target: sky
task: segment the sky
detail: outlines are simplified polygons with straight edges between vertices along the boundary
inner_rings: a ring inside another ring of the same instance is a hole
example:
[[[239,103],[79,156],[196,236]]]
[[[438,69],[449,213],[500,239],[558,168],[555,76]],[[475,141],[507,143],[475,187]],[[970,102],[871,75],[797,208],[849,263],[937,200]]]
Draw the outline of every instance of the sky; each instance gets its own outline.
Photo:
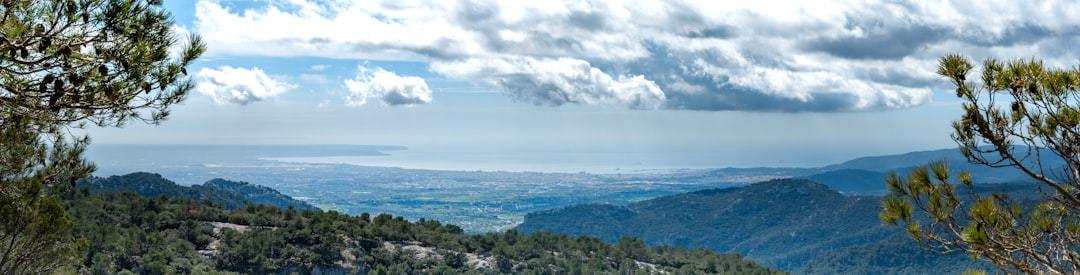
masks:
[[[429,149],[482,150],[497,152],[561,151],[643,152],[670,157],[714,158],[718,166],[808,166],[825,164],[853,157],[955,147],[949,137],[950,123],[960,115],[959,103],[943,80],[934,74],[939,56],[957,52],[978,61],[987,58],[1043,58],[1050,66],[1071,67],[1080,64],[1080,56],[1072,48],[1080,42],[1080,5],[1070,1],[656,1],[444,1],[166,0],[164,7],[174,15],[177,39],[195,33],[205,39],[209,51],[188,70],[198,85],[185,102],[173,109],[170,119],[157,126],[130,124],[121,129],[89,129],[96,144],[387,144]]]

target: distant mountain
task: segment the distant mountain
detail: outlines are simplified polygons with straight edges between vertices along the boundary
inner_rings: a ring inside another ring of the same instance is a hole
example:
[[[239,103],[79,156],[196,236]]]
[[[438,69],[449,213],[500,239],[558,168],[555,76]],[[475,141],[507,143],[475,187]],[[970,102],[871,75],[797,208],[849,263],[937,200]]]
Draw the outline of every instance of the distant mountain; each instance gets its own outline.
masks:
[[[1018,169],[1011,167],[992,168],[984,165],[970,163],[956,148],[914,152],[892,155],[862,157],[836,164],[813,168],[730,168],[712,169],[691,173],[672,174],[669,179],[687,182],[715,182],[750,183],[779,178],[796,178],[809,179],[846,194],[881,195],[887,190],[883,180],[890,173],[895,172],[902,176],[907,176],[914,167],[926,165],[934,161],[946,161],[952,171],[968,171],[972,173],[974,181],[978,184],[990,184],[1031,182],[1030,177]],[[1043,167],[1051,170],[1063,168],[1066,163],[1051,152],[1041,149]],[[1035,164],[1034,154],[1025,161],[1029,164]],[[1016,153],[1026,152],[1026,147],[1016,147]]]
[[[913,167],[925,165],[932,161],[945,160],[953,171],[970,171],[977,183],[1003,183],[1023,181],[1029,181],[1031,178],[1018,169],[1010,167],[993,168],[984,165],[970,163],[960,152],[957,148],[926,151],[912,152],[894,155],[863,157],[837,164],[821,167],[822,171],[833,171],[845,169],[856,169],[887,173],[895,171],[903,175],[910,171]],[[1035,150],[1031,150],[1032,154],[1023,161],[1029,165],[1035,165],[1036,161],[1041,161],[1043,167],[1049,169],[1057,169],[1065,166],[1065,161],[1047,149],[1041,149],[1037,151],[1042,158],[1036,157]],[[1013,151],[1019,156],[1027,156],[1027,147],[1016,146]],[[990,154],[989,159],[994,160],[996,155]]]
[[[886,190],[884,180],[887,176],[885,173],[874,171],[858,169],[840,169],[807,176],[804,178],[809,180],[827,185],[831,189],[840,191],[846,193],[871,194],[884,193]]]
[[[754,184],[744,187],[708,190],[656,198],[623,206],[607,205],[583,205],[529,214],[517,229],[525,232],[546,231],[598,237],[607,241],[614,241],[625,236],[641,238],[649,244],[707,248],[717,251],[738,253],[764,264],[787,270],[798,270],[812,263],[818,263],[818,270],[825,270],[819,257],[857,246],[872,244],[897,236],[904,237],[899,229],[883,226],[878,217],[880,198],[867,196],[846,196],[821,184],[806,179],[781,179]],[[893,263],[884,262],[863,269],[887,272],[901,270],[922,273],[941,271],[942,266],[931,264],[927,265],[922,251],[915,249],[900,249],[890,254]],[[962,256],[948,259],[953,263],[949,268],[970,266],[976,264]]]
[[[131,192],[147,197],[165,196],[169,197],[211,201],[229,209],[236,209],[248,204],[269,205],[285,208],[291,207],[300,210],[315,209],[317,208],[305,202],[294,199],[268,187],[241,182],[237,182],[220,179],[214,179],[202,185],[182,186],[157,174],[142,172],[131,173],[131,174],[101,178],[97,177],[81,181],[79,185],[87,187],[92,193],[114,193]]]
[[[930,161],[941,160],[945,160],[951,163],[968,162],[957,148],[949,148],[935,150],[910,152],[901,154],[861,157],[840,163],[821,167],[822,170],[831,171],[846,169],[853,169],[866,170],[880,172],[887,172],[898,169],[902,169],[915,166],[924,165]]]

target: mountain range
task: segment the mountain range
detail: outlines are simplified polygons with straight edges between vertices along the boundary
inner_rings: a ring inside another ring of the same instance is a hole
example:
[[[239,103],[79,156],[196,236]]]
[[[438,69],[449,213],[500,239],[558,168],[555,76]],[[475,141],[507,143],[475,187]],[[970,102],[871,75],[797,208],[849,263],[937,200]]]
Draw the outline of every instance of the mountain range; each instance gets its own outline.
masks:
[[[808,179],[828,186],[832,189],[847,194],[880,195],[885,193],[884,179],[890,173],[894,172],[905,177],[914,168],[935,161],[945,161],[953,171],[970,171],[976,183],[989,184],[1032,182],[1030,177],[1018,169],[1010,167],[994,168],[979,164],[970,163],[958,149],[940,149],[938,150],[921,151],[890,155],[861,157],[840,163],[819,167],[809,168],[731,168],[710,170],[714,173],[753,173],[762,174],[763,169],[776,178],[797,178]],[[1040,152],[1042,156],[1041,160],[1043,167],[1052,170],[1064,167],[1066,162],[1043,148]],[[1026,152],[1026,147],[1015,147],[1014,152]],[[1035,164],[1035,156],[1023,161],[1029,164]]]
[[[386,214],[354,216],[316,209],[266,187],[218,179],[186,188],[152,173],[136,173],[127,175],[84,180],[75,188],[55,188],[76,226],[76,234],[88,247],[82,261],[69,273],[78,274],[547,274],[784,274],[778,270],[764,267],[735,254],[720,254],[708,250],[667,247],[649,247],[639,240],[626,237],[611,245],[595,238],[570,237],[564,234],[505,232],[475,235],[465,233],[460,227],[427,220],[412,221]]]
[[[986,264],[964,255],[937,255],[926,252],[908,238],[900,229],[883,225],[878,218],[884,176],[894,171],[903,175],[915,167],[943,159],[955,170],[971,170],[980,190],[1009,193],[1013,197],[1028,199],[1037,197],[1023,173],[1012,168],[990,168],[969,163],[955,150],[935,150],[895,155],[859,158],[833,165],[811,168],[729,168],[680,172],[651,179],[700,183],[717,182],[730,183],[732,179],[757,183],[741,185],[723,184],[717,186],[737,186],[663,196],[626,204],[583,204],[531,213],[514,229],[494,236],[537,236],[532,241],[549,252],[558,250],[546,242],[568,242],[563,235],[595,237],[616,247],[614,258],[627,258],[621,246],[640,240],[660,253],[634,266],[676,271],[680,266],[655,261],[673,253],[668,246],[742,255],[765,266],[802,274],[881,274],[958,273],[969,268],[990,269]],[[97,196],[116,197],[111,193],[130,192],[149,198],[162,197],[209,201],[231,213],[252,211],[250,205],[267,205],[279,208],[319,212],[315,207],[264,186],[218,179],[190,186],[180,186],[156,173],[141,173],[90,179],[78,183]],[[504,255],[509,259],[522,259],[509,270],[537,270],[535,265],[528,264],[529,254],[515,254],[495,248],[472,250],[468,247],[451,249],[388,229],[370,238],[384,241],[383,249],[393,251],[411,247],[442,259],[459,254],[478,259],[463,267],[480,270],[498,260],[491,255]],[[283,217],[281,212],[258,210],[258,222],[230,217],[235,214],[189,217],[199,224],[210,226],[216,232],[231,228],[249,229]],[[223,261],[219,256],[230,250],[196,242],[194,246],[216,262],[216,268],[251,271],[260,270]],[[695,270],[710,270],[774,272],[738,258],[724,259],[726,266],[688,266]],[[414,256],[396,261],[410,260],[409,266],[430,270],[430,258]],[[215,232],[212,240],[226,243],[237,238]],[[364,253],[374,252],[346,242],[344,247]],[[277,235],[263,232],[256,238],[273,240]],[[347,216],[311,222],[348,221]],[[1043,164],[1058,165],[1062,162],[1047,159]],[[274,224],[271,228],[283,228],[285,224]],[[348,270],[366,270],[337,265]],[[643,176],[625,174],[626,179]],[[261,270],[277,270],[272,265]],[[431,222],[419,220],[416,226]],[[263,255],[267,257],[281,257],[285,255]],[[310,244],[297,244],[308,249]],[[99,222],[91,217],[88,222]],[[565,261],[557,255],[556,261]]]
[[[965,255],[935,255],[921,249],[900,229],[882,224],[879,219],[881,195],[886,192],[885,177],[894,172],[905,177],[914,168],[935,161],[945,161],[953,171],[971,171],[978,192],[1007,193],[1011,198],[1029,201],[1037,199],[1039,195],[1028,176],[1014,167],[994,168],[971,163],[955,148],[882,156],[863,157],[832,165],[810,168],[725,168],[682,174],[682,179],[689,181],[722,177],[726,178],[773,179],[738,187],[712,189],[659,197],[623,205],[599,204],[582,204],[528,214],[517,229],[526,232],[553,232],[596,237],[610,241],[625,237],[642,238],[647,244],[707,248],[715,251],[737,253],[766,265],[798,273],[815,274],[892,274],[932,273],[942,271],[961,272],[969,268],[991,269],[985,263],[976,261]],[[1065,165],[1060,158],[1042,157],[1042,166],[1052,169]],[[1042,150],[1043,156],[1051,156]]]
[[[529,214],[517,229],[524,232],[553,232],[595,237],[612,242],[624,237],[642,238],[648,244],[711,249],[715,251],[738,253],[765,265],[800,273],[835,274],[891,274],[928,273],[945,270],[960,272],[968,268],[983,266],[964,255],[928,255],[909,240],[901,229],[883,225],[878,218],[880,196],[847,196],[824,185],[806,179],[780,179],[734,188],[706,190],[657,198],[625,205],[586,204]]]

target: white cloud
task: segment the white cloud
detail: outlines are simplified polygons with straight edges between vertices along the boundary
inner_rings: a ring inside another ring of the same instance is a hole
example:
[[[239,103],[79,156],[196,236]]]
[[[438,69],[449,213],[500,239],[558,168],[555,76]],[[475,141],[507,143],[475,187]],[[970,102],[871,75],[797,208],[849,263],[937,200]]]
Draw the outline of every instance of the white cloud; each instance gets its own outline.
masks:
[[[369,98],[378,98],[387,105],[396,106],[410,106],[430,103],[432,99],[431,91],[424,79],[413,76],[400,76],[395,73],[379,68],[370,69],[365,67],[359,67],[358,76],[354,79],[346,80],[344,83],[349,93],[345,100],[347,105],[354,106],[361,106],[366,104]]]
[[[633,76],[629,75],[620,76],[616,79],[593,67],[586,61],[568,58],[548,59],[541,60],[530,58],[516,58],[514,59],[472,59],[456,62],[439,62],[432,65],[432,71],[456,78],[486,81],[508,92],[512,97],[539,105],[560,105],[568,103],[620,105],[635,109],[656,109],[662,107],[665,101],[664,94],[656,84],[640,75]]]
[[[930,101],[929,89],[944,83],[934,75],[936,59],[944,54],[962,52],[977,60],[988,57],[1016,58],[1038,56],[1053,65],[1072,66],[1080,55],[1071,49],[1080,39],[1080,6],[1065,0],[1031,3],[1024,1],[1003,1],[990,4],[972,0],[957,0],[931,3],[878,0],[866,1],[812,1],[776,3],[769,1],[337,1],[292,0],[249,9],[232,8],[224,1],[202,0],[196,4],[195,31],[205,36],[212,55],[312,56],[337,58],[428,61],[435,72],[457,79],[493,83],[505,93],[524,101],[542,104],[613,104],[646,109],[655,107],[709,110],[809,111],[849,111],[906,108]]]
[[[256,67],[250,69],[225,66],[216,69],[210,68],[203,68],[196,75],[197,82],[196,91],[211,98],[216,104],[225,104],[229,103],[243,105],[272,98],[292,88],[291,84],[275,80]]]

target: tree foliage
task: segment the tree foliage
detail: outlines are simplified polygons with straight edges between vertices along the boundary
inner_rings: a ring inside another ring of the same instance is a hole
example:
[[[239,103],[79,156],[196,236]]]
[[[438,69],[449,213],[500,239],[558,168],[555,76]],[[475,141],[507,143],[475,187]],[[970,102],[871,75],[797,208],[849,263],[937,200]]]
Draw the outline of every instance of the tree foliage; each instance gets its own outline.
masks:
[[[0,87],[4,113],[9,116],[29,118],[33,126],[43,127],[73,123],[91,122],[102,126],[119,125],[132,118],[157,124],[168,115],[168,107],[181,101],[193,85],[186,75],[185,67],[202,54],[205,48],[198,36],[190,36],[185,46],[176,57],[169,52],[179,41],[173,32],[171,16],[154,0],[58,0],[44,1],[4,0],[0,27],[4,35],[0,41]]]
[[[77,269],[78,273],[201,274],[225,273],[264,274],[311,274],[317,271],[333,274],[636,274],[644,273],[695,274],[781,274],[778,270],[769,269],[733,254],[719,254],[708,250],[645,246],[644,242],[629,237],[614,245],[591,237],[573,237],[562,234],[506,232],[477,235],[465,234],[461,228],[428,220],[411,221],[386,214],[352,216],[330,211],[285,209],[262,205],[249,205],[232,211],[210,202],[168,197],[146,198],[130,193],[92,193],[70,191],[61,196],[77,224],[77,234],[87,240],[91,249],[84,254]]]
[[[1049,68],[1039,60],[1019,60],[1004,62],[992,59],[986,60],[978,70],[965,58],[954,54],[941,58],[938,74],[950,80],[956,87],[956,94],[963,102],[964,115],[953,124],[953,138],[969,161],[993,167],[1009,167],[1020,170],[1038,182],[1036,187],[1044,194],[1036,204],[1020,203],[1001,194],[982,194],[975,192],[970,173],[962,173],[952,178],[946,163],[940,162],[914,170],[906,179],[893,174],[887,180],[891,195],[883,200],[882,220],[891,224],[903,224],[914,239],[944,253],[962,251],[990,261],[1006,273],[1037,273],[1068,274],[1080,272],[1080,222],[1077,218],[1080,213],[1080,109],[1080,70]],[[1062,158],[1066,164],[1063,168],[1042,165],[1047,158]],[[967,77],[977,71],[981,82],[977,83]]]
[[[9,274],[48,272],[70,260],[81,245],[71,236],[72,224],[60,205],[49,193],[56,186],[74,184],[75,179],[88,177],[94,167],[80,157],[90,138],[71,134],[71,129],[93,124],[101,126],[120,126],[131,120],[157,123],[166,118],[170,106],[181,101],[193,86],[184,69],[206,49],[198,36],[190,36],[183,47],[179,47],[179,38],[175,37],[170,16],[156,0],[1,0],[0,5],[0,137],[0,217],[0,273]]]

